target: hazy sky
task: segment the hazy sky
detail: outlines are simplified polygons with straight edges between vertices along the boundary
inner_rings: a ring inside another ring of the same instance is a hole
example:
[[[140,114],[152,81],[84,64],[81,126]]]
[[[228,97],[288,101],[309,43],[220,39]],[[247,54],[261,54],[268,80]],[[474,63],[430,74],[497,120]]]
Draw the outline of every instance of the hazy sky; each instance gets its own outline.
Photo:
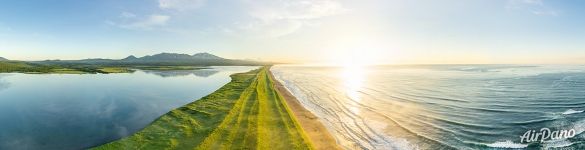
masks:
[[[227,58],[254,59],[294,62],[343,62],[347,60],[365,63],[585,63],[585,1],[581,0],[122,0],[0,0],[0,57],[23,60],[101,58],[123,58],[129,55],[141,56],[163,52],[187,53],[208,52]]]

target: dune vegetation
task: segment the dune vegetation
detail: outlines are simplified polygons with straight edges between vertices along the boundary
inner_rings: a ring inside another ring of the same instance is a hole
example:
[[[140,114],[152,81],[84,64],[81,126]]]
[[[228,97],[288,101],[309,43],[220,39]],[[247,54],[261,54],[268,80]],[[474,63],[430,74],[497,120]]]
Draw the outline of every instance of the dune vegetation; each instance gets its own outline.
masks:
[[[274,87],[273,81],[268,71],[268,66],[245,73],[241,73],[232,75],[232,81],[222,87],[213,93],[196,101],[171,111],[159,118],[142,130],[128,137],[93,148],[98,150],[105,149],[313,149],[313,145],[294,116],[281,95]]]

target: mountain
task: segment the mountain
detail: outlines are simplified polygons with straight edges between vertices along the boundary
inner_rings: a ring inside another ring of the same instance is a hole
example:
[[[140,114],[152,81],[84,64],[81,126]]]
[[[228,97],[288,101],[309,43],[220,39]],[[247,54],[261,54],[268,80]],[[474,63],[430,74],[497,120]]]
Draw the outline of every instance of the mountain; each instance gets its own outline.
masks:
[[[137,58],[137,57],[131,55],[119,61],[125,64],[136,65],[251,65],[258,64],[258,62],[247,61],[239,60],[226,59],[209,53],[197,53],[193,55],[173,53],[159,53],[161,54],[149,55]]]
[[[0,61],[8,61],[8,59],[1,57],[0,56]]]
[[[131,55],[125,58],[121,59],[103,59],[99,58],[95,59],[71,60],[61,60],[41,61],[35,62],[37,63],[55,65],[83,65],[120,66],[120,65],[125,66],[141,65],[150,66],[179,66],[183,65],[188,66],[225,66],[248,65],[264,65],[269,64],[261,62],[246,60],[228,59],[224,58],[208,53],[197,53],[193,55],[173,53],[159,53],[161,54],[149,55],[142,57],[138,57]]]
[[[158,54],[150,56],[150,55],[139,58],[138,59],[138,60],[149,61],[160,61],[177,60],[188,60],[193,58],[189,55],[185,54],[167,53],[161,53],[159,54]]]
[[[206,53],[198,53],[196,55],[195,53],[192,57],[194,58],[205,59],[225,59],[223,58],[212,54]]]
[[[129,56],[122,60],[130,60],[151,61],[176,61],[195,60],[224,60],[224,58],[219,57],[215,55],[207,53],[199,53],[192,55],[185,54],[169,53],[161,53],[159,54],[146,56],[139,58],[137,58],[133,56]]]
[[[131,60],[135,60],[138,58],[133,55],[131,55],[121,60],[127,60],[125,61]]]

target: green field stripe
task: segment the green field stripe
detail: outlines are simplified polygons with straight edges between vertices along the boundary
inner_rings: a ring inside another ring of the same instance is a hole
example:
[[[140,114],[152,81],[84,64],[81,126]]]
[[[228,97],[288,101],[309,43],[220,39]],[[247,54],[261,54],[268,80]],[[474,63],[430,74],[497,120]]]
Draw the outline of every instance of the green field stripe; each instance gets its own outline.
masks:
[[[238,121],[236,125],[232,127],[232,129],[229,138],[230,143],[231,141],[232,147],[243,148],[255,148],[253,147],[245,147],[243,136],[247,134],[247,132],[254,132],[252,131],[248,131],[248,126],[250,121],[254,121],[249,119],[251,118],[249,117],[255,118],[253,112],[258,109],[254,107],[253,107],[257,101],[256,94],[258,93],[254,92],[248,96],[247,100],[244,104],[244,106],[240,112],[238,117]]]
[[[257,89],[259,94],[260,106],[260,113],[261,119],[258,129],[269,130],[271,132],[259,132],[259,141],[264,140],[268,141],[259,144],[258,149],[264,149],[268,148],[275,149],[311,149],[310,146],[305,145],[304,138],[297,132],[304,132],[302,131],[298,131],[290,117],[282,104],[279,100],[272,85],[273,83],[269,79],[269,75],[267,69],[263,69],[258,75],[259,85]]]
[[[241,139],[237,138],[236,140],[241,140],[242,142],[242,147],[248,149],[252,149],[256,147],[258,142],[256,139],[257,134],[258,130],[257,129],[258,125],[258,121],[259,103],[257,93],[253,95],[254,100],[250,110],[250,115],[246,117],[248,118],[247,127],[244,136],[240,136]]]
[[[244,107],[245,102],[248,100],[254,89],[257,82],[255,78],[252,83],[242,93],[234,106],[229,112],[228,114],[217,128],[195,149],[227,149],[231,146],[231,142],[229,140],[230,131],[234,129],[231,128],[237,128],[237,117]]]
[[[288,105],[285,101],[284,97],[282,95],[278,90],[274,90],[276,97],[282,105],[287,114],[295,128],[296,133],[302,138],[302,144],[307,145],[309,149],[314,149],[313,143],[310,140],[308,136],[304,131],[304,130]],[[276,82],[270,77],[268,77],[268,80],[272,83]],[[275,84],[272,84],[270,85],[272,89],[276,89],[275,86]]]
[[[236,146],[238,142],[234,139],[238,136],[238,134],[242,134],[245,132],[239,132],[246,129],[246,127],[241,125],[248,125],[245,123],[241,123],[246,120],[243,119],[250,114],[246,113],[252,108],[250,107],[251,103],[249,103],[255,101],[254,95],[256,94],[254,90],[256,86],[257,82],[257,80],[250,85],[250,92],[248,93],[243,94],[244,96],[242,97],[244,101],[242,101],[240,110],[237,112],[235,112],[237,116],[238,117],[234,118],[236,122],[234,125],[226,127],[226,130],[229,131],[229,135],[226,138],[229,145],[226,149],[230,149],[231,147],[238,147]]]
[[[283,101],[280,96],[274,88],[273,83],[268,73],[265,73],[265,77],[264,79],[267,83],[267,87],[268,91],[267,92],[276,105],[275,106],[279,113],[279,117],[280,117],[283,124],[285,125],[287,133],[289,134],[289,139],[293,139],[291,144],[297,149],[301,149],[306,148],[304,142],[305,139],[303,139],[302,135],[299,134],[300,128],[297,128],[293,121],[294,116],[289,115],[293,113],[287,111]]]
[[[281,149],[284,147],[277,147],[281,145],[277,145],[276,141],[283,143],[287,141],[282,141],[282,140],[276,136],[273,136],[274,132],[278,132],[279,130],[278,128],[274,128],[273,122],[273,118],[271,115],[273,113],[270,107],[269,101],[266,95],[265,91],[265,81],[261,79],[263,76],[264,70],[261,70],[258,76],[259,84],[256,89],[258,93],[259,105],[259,109],[258,138],[258,142],[257,149],[268,149],[272,148],[277,149]]]

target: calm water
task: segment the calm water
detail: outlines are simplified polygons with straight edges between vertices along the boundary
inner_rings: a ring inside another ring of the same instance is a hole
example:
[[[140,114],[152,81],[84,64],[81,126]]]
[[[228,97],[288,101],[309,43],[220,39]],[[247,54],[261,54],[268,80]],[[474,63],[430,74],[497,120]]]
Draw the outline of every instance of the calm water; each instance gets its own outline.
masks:
[[[175,108],[191,102],[214,91],[230,81],[230,74],[248,71],[258,67],[214,67],[213,69],[172,71],[139,71],[127,74],[98,74],[68,75],[46,74],[41,75],[10,73],[0,74],[0,149],[81,149],[90,147],[127,136],[141,129],[163,114]]]
[[[306,107],[316,114],[332,133],[343,147],[350,149],[497,149],[520,148],[535,149],[556,148],[585,149],[585,113],[581,113],[585,110],[585,66],[554,66],[550,65],[536,66],[492,65],[431,65],[429,66],[391,66],[362,68],[356,67],[339,68],[323,67],[277,66],[272,69],[275,75],[301,102]],[[522,142],[520,137],[530,130],[540,131],[541,128],[548,128],[552,131],[561,130],[574,130],[574,137],[565,139],[549,140],[542,142]]]

